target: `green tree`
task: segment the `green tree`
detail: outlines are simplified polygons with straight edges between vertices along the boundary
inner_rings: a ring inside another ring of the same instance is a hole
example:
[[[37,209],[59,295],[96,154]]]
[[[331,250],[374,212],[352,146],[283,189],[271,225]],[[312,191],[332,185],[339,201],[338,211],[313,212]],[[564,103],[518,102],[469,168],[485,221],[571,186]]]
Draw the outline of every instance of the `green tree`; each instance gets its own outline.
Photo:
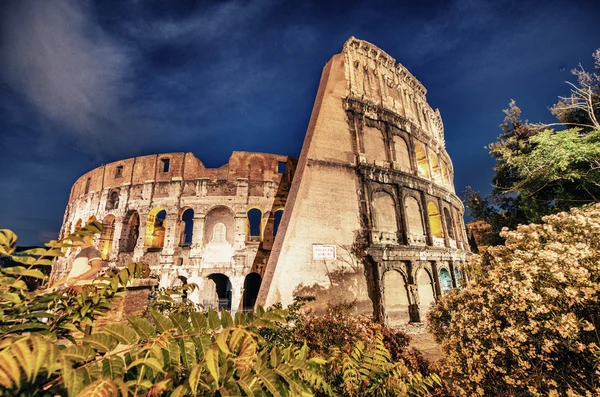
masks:
[[[555,124],[531,124],[521,119],[521,111],[513,99],[504,112],[506,116],[501,127],[502,131],[497,141],[487,147],[496,162],[492,181],[493,187],[489,197],[483,198],[480,193],[468,188],[464,195],[465,203],[470,215],[476,219],[485,221],[492,226],[484,244],[495,245],[503,242],[499,234],[503,227],[515,228],[519,224],[541,221],[542,216],[600,200],[600,126],[598,122],[600,110],[600,75],[587,72],[582,67],[573,71],[578,80],[577,84],[570,84],[573,88],[570,97],[562,97],[552,110],[562,125],[573,128],[556,132],[550,128]],[[600,69],[600,50],[595,53],[596,67]]]

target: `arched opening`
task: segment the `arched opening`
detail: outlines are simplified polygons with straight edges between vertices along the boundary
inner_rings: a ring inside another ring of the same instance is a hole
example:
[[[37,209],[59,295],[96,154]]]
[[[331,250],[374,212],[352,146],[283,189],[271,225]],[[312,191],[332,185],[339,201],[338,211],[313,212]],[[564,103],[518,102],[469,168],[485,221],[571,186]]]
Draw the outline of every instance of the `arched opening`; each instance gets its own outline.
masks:
[[[251,208],[247,213],[247,241],[262,241],[261,235],[262,227],[262,214],[261,210],[256,208]]]
[[[273,236],[276,236],[280,225],[283,214],[283,210],[281,209],[279,209],[275,211],[273,218],[274,218],[273,225]]]
[[[443,268],[439,271],[439,278],[441,291],[442,295],[446,294],[452,290],[452,281],[450,273],[447,269]]]
[[[444,237],[441,219],[441,215],[438,208],[436,204],[430,201],[427,205],[428,215],[431,231],[433,238],[433,245],[443,247],[444,243],[443,237]]]
[[[402,137],[398,136],[394,136],[393,139],[395,151],[396,158],[396,162],[402,170],[409,171],[412,169],[410,156],[408,146],[406,142]]]
[[[116,219],[114,215],[109,215],[104,218],[103,223],[103,230],[100,237],[99,249],[100,249],[102,260],[109,260],[112,249],[114,235],[115,229],[115,225]]]
[[[140,221],[139,214],[135,211],[129,211],[127,215],[124,220],[121,235],[121,239],[120,243],[122,252],[129,253],[133,252],[136,246],[139,235],[139,229]]]
[[[441,182],[442,181],[441,170],[437,154],[431,152],[429,156],[429,158],[434,179],[439,182]]]
[[[76,222],[74,231],[77,231],[81,229],[82,227],[82,220],[80,219],[79,218],[77,222]]]
[[[205,245],[217,242],[220,243],[226,243],[233,244],[233,240],[235,227],[234,226],[234,214],[230,208],[223,206],[219,206],[210,210],[205,216],[203,244]],[[215,227],[219,224],[221,224],[219,227]]]
[[[408,323],[410,319],[409,314],[409,302],[407,284],[404,276],[399,272],[395,270],[390,270],[385,273],[383,278],[385,302],[384,300],[385,311],[387,316],[387,325],[391,327]]]
[[[455,227],[453,219],[448,209],[444,207],[444,215],[447,229],[448,235],[449,238],[454,240],[456,239],[455,232]]]
[[[394,200],[389,193],[383,191],[379,191],[373,194],[373,207],[374,229],[373,238],[374,242],[378,242],[393,243],[397,242],[398,223],[396,213],[396,208]]]
[[[224,309],[230,311],[231,309],[232,285],[228,277],[220,273],[215,273],[208,276],[205,284],[206,286],[203,299],[203,306],[206,308],[211,308],[217,310]]]
[[[444,182],[447,187],[451,187],[451,185],[449,175],[449,171],[447,165],[443,162],[441,162],[442,171],[443,177]]]
[[[408,234],[409,244],[414,245],[425,245],[426,241],[420,205],[417,199],[412,196],[407,196],[405,200],[406,215],[408,228]]]
[[[194,212],[192,208],[188,208],[181,214],[180,233],[180,246],[186,247],[190,246],[192,242],[193,232],[193,222]]]
[[[420,303],[420,316],[422,322],[426,319],[426,314],[429,310],[431,305],[435,300],[434,285],[433,280],[427,270],[421,268],[417,272],[417,283],[419,295]]]
[[[162,208],[156,208],[149,212],[146,228],[145,239],[145,245],[148,250],[161,250],[164,245],[164,240],[166,228],[166,211]]]
[[[253,311],[256,301],[262,280],[261,276],[257,273],[253,272],[248,274],[245,278],[244,284],[243,307],[243,311]]]
[[[119,193],[116,191],[112,191],[109,196],[106,205],[106,209],[108,210],[117,209],[119,205]]]
[[[386,157],[385,148],[385,143],[383,135],[381,131],[373,127],[365,126],[363,130],[363,141],[366,159],[367,159],[367,162],[372,164],[376,161],[387,161]]]
[[[415,154],[417,163],[418,171],[419,176],[426,178],[430,178],[429,166],[427,157],[424,148],[420,143],[415,146]]]

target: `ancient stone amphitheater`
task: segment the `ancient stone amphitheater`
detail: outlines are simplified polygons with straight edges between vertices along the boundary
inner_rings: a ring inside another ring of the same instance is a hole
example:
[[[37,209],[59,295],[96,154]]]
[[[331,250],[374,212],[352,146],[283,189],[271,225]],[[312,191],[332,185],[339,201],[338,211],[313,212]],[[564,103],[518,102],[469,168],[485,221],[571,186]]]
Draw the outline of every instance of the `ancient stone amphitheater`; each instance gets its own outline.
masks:
[[[195,282],[199,287],[189,298],[206,306],[225,308],[232,311],[251,309],[255,304],[291,303],[296,295],[315,295],[314,310],[319,311],[332,304],[353,301],[357,312],[371,314],[390,325],[422,321],[432,300],[464,282],[459,266],[469,254],[463,218],[463,205],[455,194],[453,184],[454,170],[444,144],[444,131],[440,113],[427,104],[425,87],[407,70],[375,45],[350,37],[340,54],[333,56],[324,69],[300,158],[260,153],[234,152],[227,163],[219,168],[207,168],[192,153],[169,153],[132,158],[107,164],[84,174],[73,184],[60,235],[64,236],[93,219],[104,223],[104,232],[97,243],[108,266],[120,266],[131,261],[149,262],[162,287]],[[69,271],[69,259],[62,259],[55,265],[55,277]]]

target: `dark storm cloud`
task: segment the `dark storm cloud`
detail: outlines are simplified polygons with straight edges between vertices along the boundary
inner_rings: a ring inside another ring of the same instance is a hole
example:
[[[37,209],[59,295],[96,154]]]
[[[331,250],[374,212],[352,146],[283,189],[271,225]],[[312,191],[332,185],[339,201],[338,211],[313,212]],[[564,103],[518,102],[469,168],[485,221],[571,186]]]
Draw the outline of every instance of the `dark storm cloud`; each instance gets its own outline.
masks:
[[[351,35],[371,41],[407,67],[427,88],[430,105],[440,108],[445,124],[447,148],[454,162],[458,193],[467,185],[489,191],[493,162],[483,147],[497,137],[503,109],[513,97],[531,120],[552,120],[547,108],[566,90],[563,81],[570,78],[567,71],[579,62],[589,62],[591,52],[599,46],[598,4],[592,1],[522,1],[430,0],[415,2],[373,1],[309,1],[284,2],[273,0],[194,1],[134,0],[25,0],[0,3],[0,144],[4,150],[0,158],[0,226],[14,229],[22,236],[22,244],[40,243],[59,228],[70,187],[77,177],[98,165],[122,158],[171,151],[193,151],[208,167],[224,165],[233,149],[299,155],[323,65]]]

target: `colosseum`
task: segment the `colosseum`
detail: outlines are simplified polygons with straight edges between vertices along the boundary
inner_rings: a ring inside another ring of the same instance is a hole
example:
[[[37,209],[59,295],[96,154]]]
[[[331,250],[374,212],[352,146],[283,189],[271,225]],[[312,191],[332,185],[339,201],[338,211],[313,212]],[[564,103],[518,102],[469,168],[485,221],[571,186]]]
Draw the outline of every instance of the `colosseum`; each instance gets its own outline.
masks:
[[[302,150],[298,159],[274,154],[234,152],[225,166],[207,169],[192,153],[168,153],[132,158],[107,164],[82,175],[72,187],[61,231],[62,238],[92,219],[104,223],[104,231],[97,242],[107,266],[120,266],[134,260],[149,263],[163,288],[189,282],[200,286],[188,297],[206,307],[224,308],[231,311],[250,310],[257,304],[268,306],[277,303],[290,304],[296,296],[315,296],[312,306],[317,313],[336,303],[354,302],[357,313],[373,314],[379,321],[392,325],[423,321],[425,312],[435,299],[465,281],[459,269],[469,254],[462,205],[453,188],[453,165],[445,149],[443,126],[439,110],[433,110],[426,101],[426,89],[408,70],[376,46],[352,37],[344,45],[341,53],[333,56],[324,68]],[[69,261],[63,258],[55,267],[57,277],[69,271]]]

